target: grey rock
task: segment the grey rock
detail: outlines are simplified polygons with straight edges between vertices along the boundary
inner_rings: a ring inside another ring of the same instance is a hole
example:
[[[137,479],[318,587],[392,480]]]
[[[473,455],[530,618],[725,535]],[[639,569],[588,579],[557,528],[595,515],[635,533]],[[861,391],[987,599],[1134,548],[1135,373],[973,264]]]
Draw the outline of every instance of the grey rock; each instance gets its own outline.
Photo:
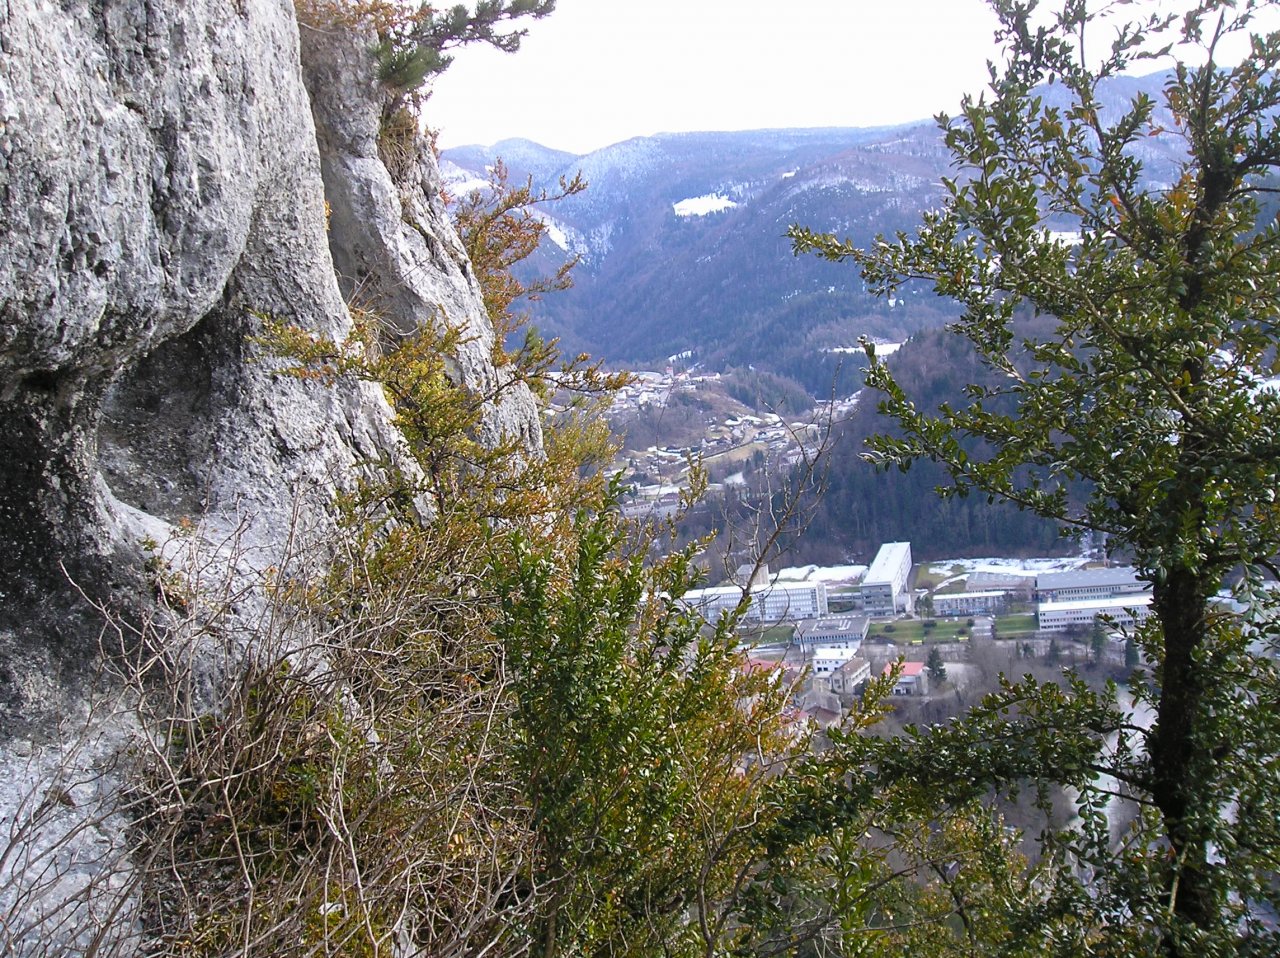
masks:
[[[291,535],[322,539],[334,491],[351,483],[370,459],[404,454],[381,392],[369,385],[326,386],[285,377],[252,338],[269,316],[339,339],[351,329],[345,296],[370,295],[400,335],[442,319],[463,329],[466,344],[452,360],[457,384],[486,399],[484,437],[519,436],[532,457],[541,451],[538,418],[528,390],[504,380],[489,358],[493,338],[475,280],[438,195],[438,173],[429,149],[414,147],[409,188],[397,184],[377,154],[380,93],[369,79],[366,42],[309,35],[301,51],[292,0],[0,0],[0,439],[0,782],[0,816],[10,830],[21,827],[57,874],[34,893],[22,869],[0,873],[0,916],[34,922],[0,949],[15,954],[78,954],[86,940],[110,925],[110,953],[126,953],[135,941],[123,824],[114,807],[121,778],[107,758],[134,733],[123,688],[101,677],[103,631],[118,646],[154,615],[155,590],[142,572],[150,541],[163,544],[188,522],[189,567],[243,597],[244,642],[251,641],[262,572],[280,561]],[[80,731],[69,739],[63,727],[72,715]]]
[[[347,299],[367,307],[391,324],[393,334],[405,335],[421,328],[448,326],[462,331],[453,378],[485,400],[484,437],[491,442],[518,438],[533,455],[542,447],[538,414],[529,390],[491,362],[495,336],[484,308],[478,283],[444,206],[439,168],[428,141],[423,136],[382,151],[395,154],[393,162],[384,162],[379,149],[379,124],[385,95],[375,86],[370,37],[302,28],[303,74],[311,93],[326,194],[330,209],[329,238],[334,265]]]

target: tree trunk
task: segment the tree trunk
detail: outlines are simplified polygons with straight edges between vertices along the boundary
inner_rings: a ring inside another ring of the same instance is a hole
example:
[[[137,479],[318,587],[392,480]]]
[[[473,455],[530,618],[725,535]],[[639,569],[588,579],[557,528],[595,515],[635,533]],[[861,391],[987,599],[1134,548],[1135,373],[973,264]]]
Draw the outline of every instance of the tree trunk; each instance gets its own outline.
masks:
[[[1173,866],[1167,891],[1175,919],[1206,931],[1216,923],[1220,915],[1208,862],[1209,837],[1204,823],[1219,811],[1205,806],[1212,801],[1210,785],[1212,761],[1205,738],[1203,702],[1206,678],[1194,658],[1207,636],[1207,600],[1211,590],[1202,572],[1183,567],[1170,570],[1166,578],[1153,586],[1153,607],[1163,626],[1164,652],[1157,719],[1149,741],[1152,776],[1151,797],[1162,814]],[[1164,930],[1163,949],[1167,955],[1183,957],[1187,952],[1176,927]]]

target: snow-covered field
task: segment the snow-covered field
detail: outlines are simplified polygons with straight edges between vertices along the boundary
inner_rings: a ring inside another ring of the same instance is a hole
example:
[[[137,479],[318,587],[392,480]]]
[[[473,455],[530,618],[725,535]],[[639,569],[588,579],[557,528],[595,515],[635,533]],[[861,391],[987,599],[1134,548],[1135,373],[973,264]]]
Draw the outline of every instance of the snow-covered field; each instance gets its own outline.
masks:
[[[855,584],[864,576],[868,568],[866,565],[847,565],[824,567],[810,565],[801,567],[790,567],[779,570],[777,580],[790,582],[819,581],[836,584]]]
[[[949,577],[943,581],[952,582],[965,579],[970,573],[981,572],[1032,577],[1042,573],[1070,571],[1084,567],[1091,560],[1081,556],[1069,557],[1013,559],[1007,558],[952,559],[929,563],[929,574]],[[777,580],[787,582],[823,582],[836,585],[853,585],[859,583],[869,569],[865,564],[826,566],[813,565],[783,568],[777,572]]]
[[[956,574],[978,572],[987,572],[1000,574],[1032,576],[1043,573],[1072,571],[1083,567],[1090,560],[1085,557],[1069,557],[1013,559],[1009,558],[989,558],[944,560],[930,564],[929,573],[937,575]]]
[[[676,216],[684,217],[691,216],[703,216],[733,208],[739,205],[729,198],[719,193],[715,193],[698,197],[688,198],[673,204],[673,209]]]

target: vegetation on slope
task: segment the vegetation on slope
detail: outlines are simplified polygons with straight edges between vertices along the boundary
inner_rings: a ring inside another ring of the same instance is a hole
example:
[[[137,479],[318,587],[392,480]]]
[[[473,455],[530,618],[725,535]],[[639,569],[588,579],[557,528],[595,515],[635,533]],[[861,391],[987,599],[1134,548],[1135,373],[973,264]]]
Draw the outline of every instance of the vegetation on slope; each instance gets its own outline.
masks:
[[[1167,96],[1189,132],[1188,177],[1169,192],[1143,191],[1128,147],[1151,118],[1146,102],[1104,127],[1088,101],[1099,71],[1076,60],[1075,38],[1095,26],[1086,3],[1068,1],[1055,26],[1034,26],[1026,3],[996,0],[1013,57],[990,102],[969,102],[948,141],[972,173],[921,233],[862,252],[827,236],[798,236],[836,258],[856,257],[875,283],[925,271],[967,308],[960,328],[1008,383],[971,390],[977,404],[925,416],[880,363],[871,370],[902,430],[874,447],[890,463],[939,458],[958,487],[1013,500],[1055,520],[1102,528],[1132,551],[1155,587],[1155,614],[1139,641],[1155,672],[1134,694],[1157,714],[1150,729],[1083,683],[1012,682],[948,727],[909,727],[892,740],[869,735],[893,678],[873,683],[867,702],[818,751],[782,708],[787,694],[771,670],[741,666],[731,617],[705,624],[678,601],[694,578],[692,548],[649,563],[651,539],[624,524],[597,465],[608,450],[591,407],[549,436],[545,457],[513,443],[485,447],[473,438],[485,400],[451,381],[444,358],[457,337],[446,324],[399,342],[380,342],[366,323],[348,343],[318,342],[282,326],[271,333],[298,376],[371,379],[384,385],[415,462],[343,493],[332,561],[316,572],[300,553],[276,574],[268,617],[238,623],[216,597],[157,572],[157,590],[175,612],[174,635],[136,660],[133,692],[154,736],[144,741],[136,805],[150,929],[161,953],[197,955],[1019,955],[1222,955],[1275,953],[1276,933],[1259,920],[1262,903],[1276,904],[1277,672],[1251,645],[1276,641],[1266,597],[1243,590],[1247,616],[1222,615],[1209,600],[1233,566],[1268,567],[1277,548],[1276,396],[1255,386],[1271,355],[1280,272],[1272,261],[1277,226],[1255,232],[1254,172],[1280,164],[1280,135],[1260,121],[1280,106],[1280,35],[1256,39],[1251,59],[1233,70],[1179,69]],[[1021,788],[1041,799],[1053,783],[1078,795],[1074,826],[1045,832],[1038,861],[1026,862],[988,799]],[[1123,34],[1105,64],[1115,70],[1169,31],[1214,50],[1213,14],[1228,28],[1247,28],[1255,4],[1203,0],[1182,20],[1151,19]],[[607,388],[587,366],[564,371],[544,343],[503,363],[516,378]],[[211,641],[248,652],[247,668],[211,690],[183,654]],[[1077,250],[1042,235],[1041,205],[1078,214],[1084,239]],[[1081,101],[1070,113],[1046,112],[1027,92],[1050,71]],[[1049,337],[1011,327],[1020,299],[1055,319]],[[512,209],[470,227],[501,223],[517,243],[538,227]],[[1139,810],[1116,836],[1106,811],[1113,798]],[[1082,510],[1063,491],[1060,476],[1091,481]],[[1035,360],[1029,374],[1009,355],[1016,347]]]

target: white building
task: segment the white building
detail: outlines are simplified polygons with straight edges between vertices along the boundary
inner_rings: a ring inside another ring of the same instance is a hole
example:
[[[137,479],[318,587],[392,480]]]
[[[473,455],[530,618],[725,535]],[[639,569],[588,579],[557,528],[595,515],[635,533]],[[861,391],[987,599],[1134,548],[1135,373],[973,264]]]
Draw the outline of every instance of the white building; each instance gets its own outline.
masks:
[[[1075,627],[1090,628],[1099,616],[1107,616],[1116,628],[1130,628],[1146,619],[1150,612],[1151,594],[1134,594],[1102,599],[1077,599],[1039,603],[1038,610],[1038,627],[1041,632],[1063,632]]]
[[[753,612],[748,615],[765,622],[788,621],[825,616],[829,613],[825,582],[818,581],[811,583],[776,583],[764,588],[752,589]]]
[[[891,616],[900,611],[911,611],[911,596],[907,588],[912,566],[910,542],[891,542],[881,546],[860,586],[864,611],[870,616]]]
[[[936,616],[954,616],[978,614],[996,614],[1003,612],[1008,600],[1008,593],[1003,591],[984,591],[980,592],[948,593],[932,595],[933,611]]]
[[[857,657],[858,649],[845,646],[820,646],[813,649],[812,671],[815,676],[829,675]]]
[[[1150,591],[1150,583],[1138,579],[1135,568],[1130,567],[1114,567],[1039,574],[1036,583],[1037,598],[1042,602],[1056,602],[1072,600],[1106,599],[1130,595],[1139,595]]]
[[[858,648],[866,637],[870,623],[868,617],[855,615],[805,620],[797,624],[794,641],[803,647],[844,645]]]
[[[765,622],[778,622],[827,616],[828,607],[825,583],[819,581],[811,583],[775,583],[768,585],[756,585],[750,591],[750,602],[744,614],[744,619]],[[743,595],[742,589],[733,585],[687,591],[684,600],[709,620],[714,621],[721,613],[736,608]]]

